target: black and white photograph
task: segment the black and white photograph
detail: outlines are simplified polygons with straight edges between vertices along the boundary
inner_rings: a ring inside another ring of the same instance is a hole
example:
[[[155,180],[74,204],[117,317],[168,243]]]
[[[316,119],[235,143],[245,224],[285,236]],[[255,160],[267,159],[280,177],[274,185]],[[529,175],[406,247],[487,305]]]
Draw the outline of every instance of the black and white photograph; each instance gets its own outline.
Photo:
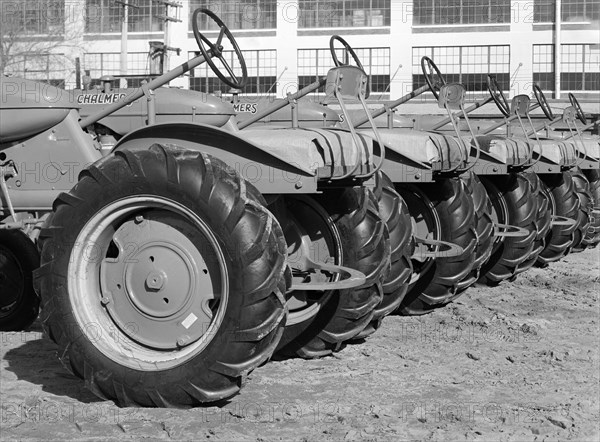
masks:
[[[0,441],[375,441],[599,441],[600,425],[600,0],[0,0]]]

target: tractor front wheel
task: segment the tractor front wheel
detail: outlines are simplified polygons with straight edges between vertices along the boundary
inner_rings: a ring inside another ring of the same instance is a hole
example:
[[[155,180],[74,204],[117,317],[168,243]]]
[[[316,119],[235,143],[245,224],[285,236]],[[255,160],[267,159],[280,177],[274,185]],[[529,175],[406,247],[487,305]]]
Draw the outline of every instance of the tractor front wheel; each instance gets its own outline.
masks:
[[[592,197],[592,213],[590,221],[590,225],[584,237],[583,244],[587,247],[596,247],[600,241],[600,171],[596,169],[592,170],[586,170],[585,175],[588,180],[590,188],[590,192]]]
[[[536,265],[541,266],[547,266],[549,263],[557,261],[569,253],[575,239],[575,231],[579,222],[580,203],[572,176],[569,172],[564,172],[560,174],[546,175],[541,175],[544,185],[544,189],[549,200],[552,215],[559,216],[572,221],[572,224],[554,224],[546,236],[545,241],[545,247],[539,255],[537,260]]]
[[[580,203],[580,208],[578,214],[578,222],[577,227],[574,232],[574,239],[572,249],[575,251],[581,251],[588,247],[588,241],[586,241],[586,237],[591,226],[593,219],[594,201],[592,193],[591,185],[587,178],[579,167],[578,167],[573,170],[569,171],[575,185],[575,190]]]
[[[323,195],[315,198],[327,212],[335,227],[341,246],[341,265],[363,272],[366,277],[366,283],[356,288],[350,289],[334,290],[320,306],[318,312],[310,320],[296,326],[292,338],[282,350],[283,354],[292,354],[305,358],[315,358],[325,356],[340,349],[344,343],[354,338],[367,327],[373,318],[375,308],[380,304],[383,294],[382,284],[390,263],[390,248],[389,235],[385,221],[380,217],[376,197],[366,186],[328,191]],[[293,331],[286,330],[286,334]]]
[[[482,268],[479,281],[492,285],[497,285],[502,281],[516,276],[520,265],[529,257],[534,248],[534,242],[538,232],[537,221],[538,202],[532,193],[532,184],[523,173],[513,173],[503,176],[482,179],[492,203],[494,222],[502,224],[506,224],[523,229],[522,236],[497,238],[490,258]]]
[[[460,246],[464,251],[458,255],[446,257],[442,256],[430,257],[423,253],[419,254],[419,247],[412,260],[413,266],[413,273],[408,291],[399,308],[399,312],[406,315],[418,315],[425,314],[452,301],[459,294],[460,282],[471,272],[476,256],[475,251],[477,244],[477,230],[474,203],[467,189],[464,181],[459,178],[444,178],[434,183],[419,185],[398,185],[397,190],[407,204],[412,218],[414,235],[420,238],[445,241]]]
[[[33,323],[38,316],[40,302],[33,286],[33,271],[39,267],[39,256],[36,246],[23,232],[15,230],[0,230],[0,331],[15,331],[24,330]]]
[[[380,213],[387,226],[390,238],[391,258],[389,271],[383,282],[383,298],[374,311],[374,316],[370,323],[355,339],[363,339],[373,333],[379,328],[384,317],[397,310],[407,292],[412,272],[412,264],[411,257],[415,248],[414,239],[412,233],[412,224],[409,210],[406,203],[396,191],[390,178],[382,172],[376,176],[376,185],[374,189],[374,193],[377,199]]]

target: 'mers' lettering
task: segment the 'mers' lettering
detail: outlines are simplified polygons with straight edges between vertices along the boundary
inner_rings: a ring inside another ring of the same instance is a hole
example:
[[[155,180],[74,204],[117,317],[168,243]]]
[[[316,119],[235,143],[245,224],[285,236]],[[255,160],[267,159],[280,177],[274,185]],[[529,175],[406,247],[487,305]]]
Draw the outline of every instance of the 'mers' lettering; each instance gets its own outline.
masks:
[[[253,114],[257,112],[257,104],[255,103],[237,103],[233,104],[233,106],[235,113],[243,112],[251,113]]]

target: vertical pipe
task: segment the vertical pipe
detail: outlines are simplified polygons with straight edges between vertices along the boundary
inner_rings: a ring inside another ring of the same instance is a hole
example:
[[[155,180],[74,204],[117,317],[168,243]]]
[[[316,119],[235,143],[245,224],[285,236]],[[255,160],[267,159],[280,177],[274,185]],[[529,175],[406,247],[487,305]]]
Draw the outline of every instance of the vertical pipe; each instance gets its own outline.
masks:
[[[169,5],[165,3],[165,16],[166,18],[164,22],[164,41],[163,64],[163,68],[162,72],[168,72],[170,68],[169,57],[169,50],[171,44],[170,41],[170,20],[168,19],[169,15]]]
[[[560,100],[561,94],[561,87],[560,83],[561,71],[561,22],[562,18],[561,13],[561,0],[555,0],[555,27],[554,58],[555,82],[555,98]]]
[[[128,17],[129,7],[127,2],[122,3],[123,11],[123,17],[121,35],[121,43],[120,66],[120,75],[127,75],[127,54],[128,50],[127,46],[128,42],[127,40],[128,36]],[[125,79],[120,81],[126,81]]]
[[[76,89],[81,89],[81,69],[80,58],[76,56],[75,61],[75,68],[76,80],[75,78],[76,84]]]

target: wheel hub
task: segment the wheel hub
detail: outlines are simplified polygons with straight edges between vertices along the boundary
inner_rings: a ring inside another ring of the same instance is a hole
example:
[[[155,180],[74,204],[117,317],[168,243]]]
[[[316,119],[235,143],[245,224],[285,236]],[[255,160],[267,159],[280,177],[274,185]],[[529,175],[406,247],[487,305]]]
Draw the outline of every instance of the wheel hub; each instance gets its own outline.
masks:
[[[193,342],[202,336],[213,315],[209,305],[215,298],[215,286],[207,261],[202,254],[211,251],[202,235],[183,220],[171,214],[155,211],[142,218],[138,215],[133,219],[122,223],[111,238],[118,251],[117,256],[106,257],[101,264],[101,282],[104,296],[102,303],[117,326],[132,339],[144,345],[164,349],[174,349]]]
[[[309,198],[286,198],[285,205],[285,216],[282,225],[288,246],[288,262],[292,269],[294,282],[319,282],[334,281],[340,278],[338,274],[334,275],[310,271],[312,267],[309,261],[340,264],[341,258],[341,242],[335,226],[327,214],[317,202]],[[294,290],[287,304],[290,313],[287,321],[288,325],[299,323],[317,314],[322,304],[330,296],[332,292]]]

